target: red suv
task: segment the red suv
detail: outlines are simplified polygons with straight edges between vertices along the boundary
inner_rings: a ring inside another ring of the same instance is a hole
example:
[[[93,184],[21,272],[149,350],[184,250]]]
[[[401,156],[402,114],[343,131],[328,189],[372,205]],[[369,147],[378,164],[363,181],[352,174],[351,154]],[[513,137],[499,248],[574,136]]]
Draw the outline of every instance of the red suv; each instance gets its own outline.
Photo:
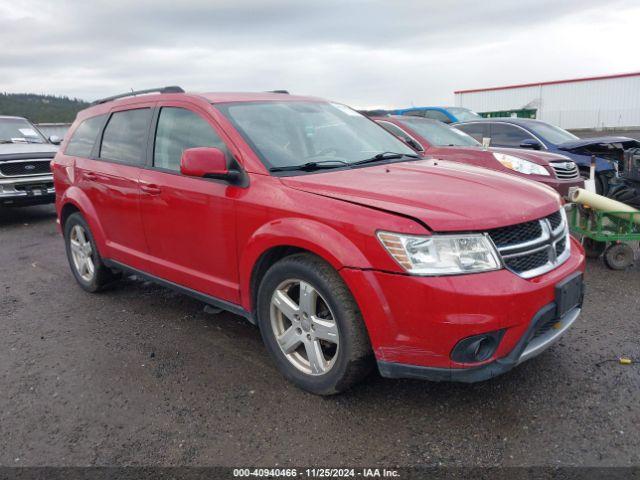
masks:
[[[470,382],[491,378],[534,356],[556,341],[578,317],[582,300],[583,249],[570,235],[559,196],[544,186],[493,171],[452,162],[423,159],[379,125],[344,105],[281,93],[236,94],[191,94],[174,86],[102,100],[79,114],[53,164],[57,210],[71,269],[81,288],[95,293],[125,271],[134,273],[242,316],[259,326],[264,342],[281,372],[298,386],[320,395],[342,391],[364,376],[376,362],[382,376]]]

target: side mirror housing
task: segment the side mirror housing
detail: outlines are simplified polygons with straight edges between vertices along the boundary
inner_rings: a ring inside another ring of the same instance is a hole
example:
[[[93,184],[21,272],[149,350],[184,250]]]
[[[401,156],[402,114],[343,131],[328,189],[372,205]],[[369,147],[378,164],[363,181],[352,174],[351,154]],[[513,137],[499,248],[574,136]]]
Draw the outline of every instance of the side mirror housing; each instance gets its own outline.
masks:
[[[227,165],[227,160],[224,152],[218,148],[210,147],[198,147],[184,150],[182,154],[180,165],[180,171],[183,175],[196,177],[218,179],[233,182],[237,180],[240,176],[240,172],[236,170],[230,170]]]
[[[411,138],[407,138],[403,140],[407,145],[418,152],[424,152],[425,149],[415,140]]]
[[[50,143],[57,145],[60,145],[62,142],[62,138],[56,135],[50,135],[48,139]]]
[[[526,139],[522,140],[520,144],[520,148],[527,149],[539,150],[543,147],[542,146],[538,140],[532,138],[530,139]]]

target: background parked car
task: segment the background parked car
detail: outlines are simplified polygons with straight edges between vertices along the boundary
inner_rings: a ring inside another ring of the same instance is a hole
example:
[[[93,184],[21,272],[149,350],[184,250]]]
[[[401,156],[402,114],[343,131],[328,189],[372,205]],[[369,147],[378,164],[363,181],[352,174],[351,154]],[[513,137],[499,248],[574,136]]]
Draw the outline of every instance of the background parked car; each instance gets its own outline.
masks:
[[[449,123],[469,121],[483,118],[476,113],[466,108],[458,107],[410,107],[412,108],[399,109],[390,113],[400,115],[414,116],[432,119],[445,123]]]
[[[539,120],[516,118],[493,118],[489,119],[477,119],[452,125],[480,141],[484,138],[491,138],[491,146],[517,148],[535,150],[544,150],[565,155],[575,162],[579,167],[583,177],[588,178],[592,155],[596,156],[596,192],[602,194],[607,194],[609,182],[615,177],[617,164],[622,161],[625,150],[640,146],[640,142],[634,139],[626,137],[603,137],[582,139],[561,128]]]
[[[52,203],[55,195],[50,163],[59,148],[52,142],[59,142],[59,138],[55,137],[48,139],[32,124],[26,118],[7,116],[0,116],[0,206],[19,206]]]
[[[405,116],[383,116],[371,118],[416,150],[430,156],[470,164],[517,175],[529,179],[538,181],[552,187],[562,195],[566,195],[571,187],[584,187],[584,182],[580,177],[577,165],[565,156],[544,152],[528,151],[506,148],[497,148],[483,149],[480,143],[466,133],[434,120]]]

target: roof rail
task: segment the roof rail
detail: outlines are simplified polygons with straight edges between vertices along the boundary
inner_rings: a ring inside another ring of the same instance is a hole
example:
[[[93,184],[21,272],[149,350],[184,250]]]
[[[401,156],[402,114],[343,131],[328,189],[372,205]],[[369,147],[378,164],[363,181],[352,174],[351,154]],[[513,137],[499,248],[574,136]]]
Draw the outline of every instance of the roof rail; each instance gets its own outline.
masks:
[[[289,94],[289,91],[287,90],[271,90],[266,92],[267,93],[285,94]]]
[[[184,93],[184,91],[181,87],[177,86],[167,86],[163,87],[141,90],[129,92],[99,99],[91,103],[91,105],[103,104],[117,99],[151,93]]]

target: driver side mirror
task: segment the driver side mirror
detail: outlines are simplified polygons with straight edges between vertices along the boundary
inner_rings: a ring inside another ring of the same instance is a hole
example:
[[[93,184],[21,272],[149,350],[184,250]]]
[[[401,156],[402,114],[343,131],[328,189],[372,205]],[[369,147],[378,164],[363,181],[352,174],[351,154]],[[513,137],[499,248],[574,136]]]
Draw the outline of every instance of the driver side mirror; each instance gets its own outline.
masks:
[[[541,143],[537,140],[532,138],[528,139],[526,139],[522,140],[520,144],[520,148],[527,149],[540,150],[542,147]]]
[[[60,145],[62,142],[62,138],[56,135],[52,135],[48,137],[49,142],[55,145]]]
[[[238,170],[230,170],[227,165],[227,160],[224,152],[218,148],[210,147],[198,147],[196,148],[190,148],[183,151],[180,164],[180,171],[182,175],[197,177],[225,180],[230,182],[234,182],[240,178],[241,174]]]

